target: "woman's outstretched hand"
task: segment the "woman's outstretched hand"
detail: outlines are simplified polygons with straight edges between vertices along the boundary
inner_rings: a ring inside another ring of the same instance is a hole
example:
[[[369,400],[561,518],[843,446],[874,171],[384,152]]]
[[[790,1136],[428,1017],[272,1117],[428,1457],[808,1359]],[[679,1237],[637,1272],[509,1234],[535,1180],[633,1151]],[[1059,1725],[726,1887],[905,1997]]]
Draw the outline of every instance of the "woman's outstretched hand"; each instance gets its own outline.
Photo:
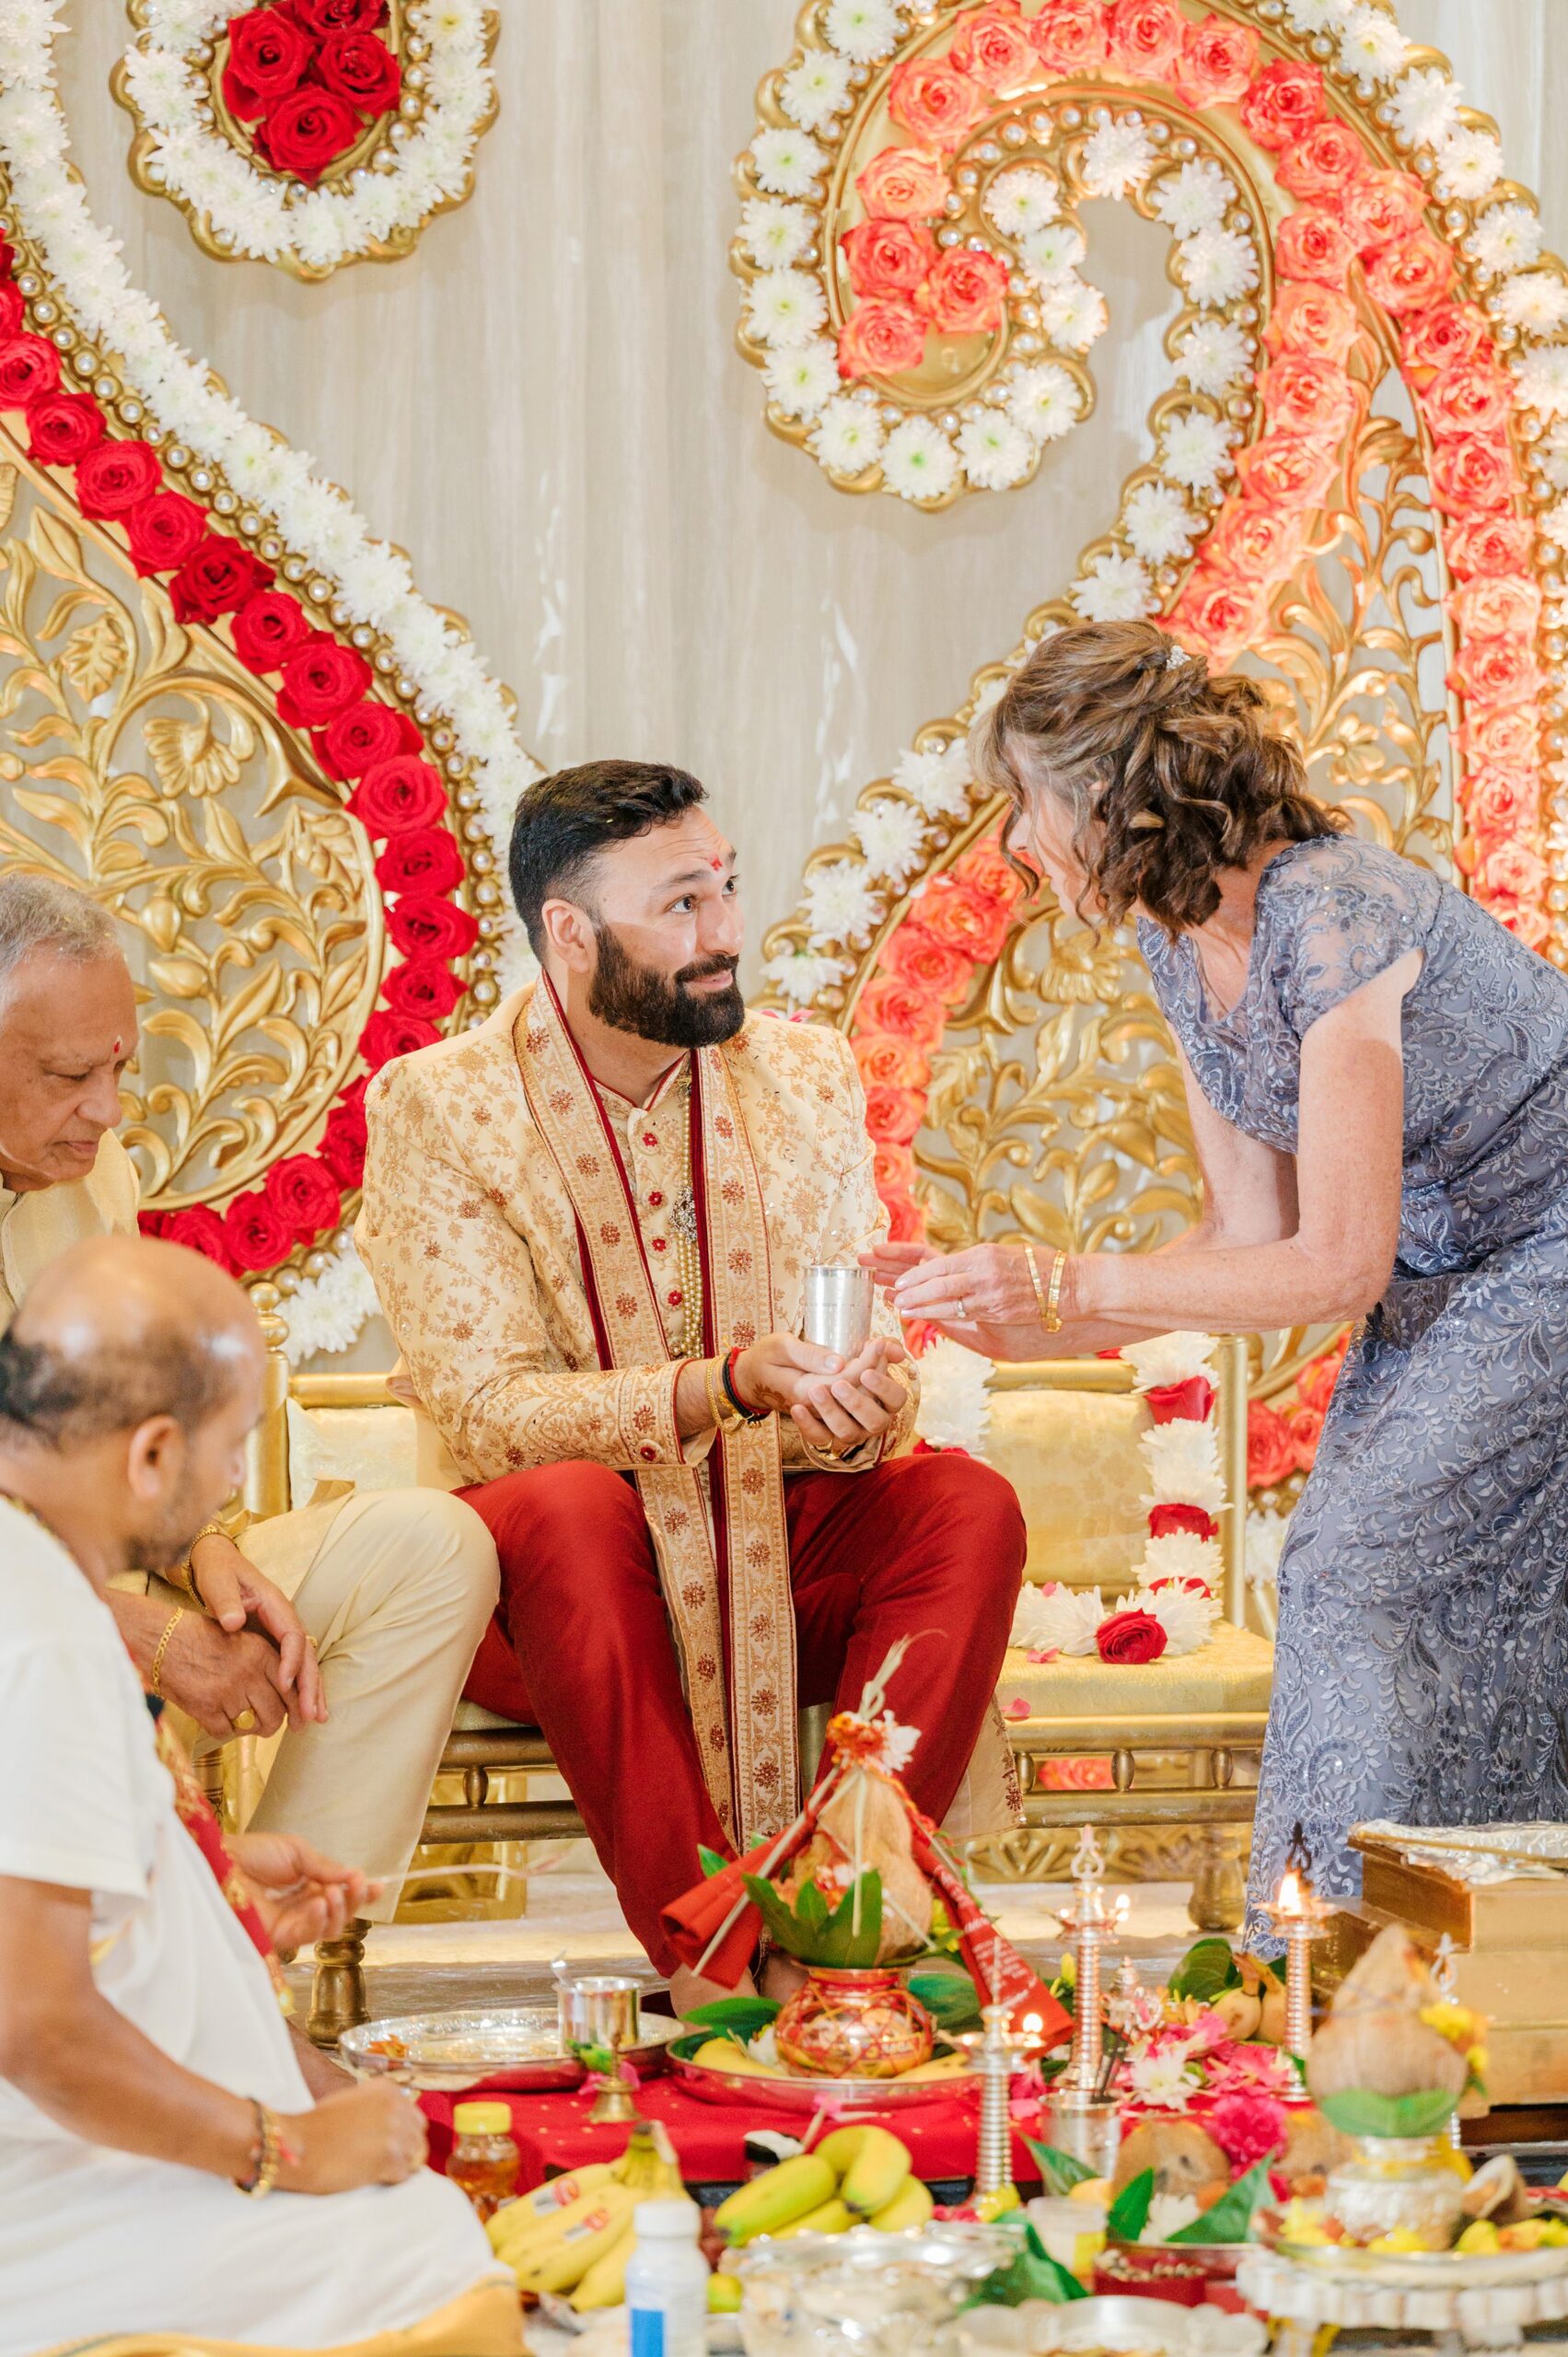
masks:
[[[883,1241],[860,1259],[870,1269],[901,1319],[929,1324],[936,1332],[984,1356],[1003,1362],[1027,1362],[1046,1353],[1046,1343],[1027,1262],[1021,1250],[986,1245],[947,1256],[927,1244]]]

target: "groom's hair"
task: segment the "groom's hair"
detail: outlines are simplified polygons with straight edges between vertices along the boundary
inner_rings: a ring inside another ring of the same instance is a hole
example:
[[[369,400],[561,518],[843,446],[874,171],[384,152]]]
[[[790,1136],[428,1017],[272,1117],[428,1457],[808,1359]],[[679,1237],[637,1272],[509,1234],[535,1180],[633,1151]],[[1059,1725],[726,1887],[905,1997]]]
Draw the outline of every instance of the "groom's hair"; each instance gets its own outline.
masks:
[[[605,848],[647,833],[705,800],[705,789],[694,776],[669,764],[605,759],[560,771],[526,788],[517,805],[509,847],[509,877],[513,899],[536,956],[546,946],[540,914],[546,900],[560,898],[580,900],[589,864]]]

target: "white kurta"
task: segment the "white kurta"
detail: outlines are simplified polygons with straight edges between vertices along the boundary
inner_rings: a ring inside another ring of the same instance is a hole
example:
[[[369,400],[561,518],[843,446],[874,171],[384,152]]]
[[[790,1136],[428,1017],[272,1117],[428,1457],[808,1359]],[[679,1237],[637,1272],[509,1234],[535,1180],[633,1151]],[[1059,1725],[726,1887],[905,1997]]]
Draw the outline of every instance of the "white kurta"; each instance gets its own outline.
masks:
[[[0,1875],[91,1891],[96,1984],[110,2003],[185,2069],[285,2113],[311,2106],[267,1972],[178,1816],[143,1695],[110,1615],[71,1557],[32,1519],[0,1501]],[[494,2272],[487,2243],[460,2193],[425,2170],[404,2185],[316,2198],[276,2192],[258,2202],[203,2172],[116,2153],[81,2141],[0,2079],[0,2357],[21,2357],[86,2335],[161,2331],[309,2349],[350,2342],[414,2324]]]

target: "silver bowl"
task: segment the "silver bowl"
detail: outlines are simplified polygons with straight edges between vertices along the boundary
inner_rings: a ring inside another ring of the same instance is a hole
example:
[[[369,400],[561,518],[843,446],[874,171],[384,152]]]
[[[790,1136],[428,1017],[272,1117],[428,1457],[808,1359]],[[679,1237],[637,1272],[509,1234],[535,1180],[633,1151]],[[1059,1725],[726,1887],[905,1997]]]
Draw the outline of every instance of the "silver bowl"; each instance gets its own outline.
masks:
[[[587,2076],[584,2066],[563,2048],[555,2007],[470,2009],[390,2017],[363,2024],[343,2033],[337,2047],[340,2058],[363,2076],[383,2075],[418,2090],[460,2091],[492,2077],[503,2077],[518,2090],[575,2089]],[[621,2049],[621,2057],[645,2077],[665,2070],[668,2042],[684,2034],[684,2026],[671,2019],[645,2016],[637,2046]]]

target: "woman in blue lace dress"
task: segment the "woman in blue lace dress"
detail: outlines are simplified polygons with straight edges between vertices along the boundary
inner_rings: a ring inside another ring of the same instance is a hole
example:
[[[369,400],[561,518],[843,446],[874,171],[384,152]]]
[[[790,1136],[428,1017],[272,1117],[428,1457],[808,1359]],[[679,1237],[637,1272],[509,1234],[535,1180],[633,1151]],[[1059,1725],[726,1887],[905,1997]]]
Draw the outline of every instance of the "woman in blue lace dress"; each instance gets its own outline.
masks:
[[[1253,1908],[1276,1888],[1293,1825],[1301,1819],[1329,1893],[1359,1889],[1346,1829],[1367,1818],[1444,1825],[1568,1817],[1568,981],[1471,900],[1396,853],[1349,837],[1307,792],[1299,755],[1267,725],[1258,690],[1240,677],[1212,678],[1150,624],[1073,627],[1038,646],[976,732],[977,773],[1013,797],[1015,851],[1092,922],[1134,914],[1157,996],[1178,1041],[1205,1188],[1201,1224],[1156,1254],[1063,1256],[1060,1332],[1047,1347],[1022,1251],[990,1246],[943,1258],[918,1247],[889,1248],[877,1264],[901,1308],[996,1358],[1087,1352],[1167,1329],[1264,1330],[1348,1318],[1359,1324],[1281,1561],[1277,1658],[1253,1852]]]

